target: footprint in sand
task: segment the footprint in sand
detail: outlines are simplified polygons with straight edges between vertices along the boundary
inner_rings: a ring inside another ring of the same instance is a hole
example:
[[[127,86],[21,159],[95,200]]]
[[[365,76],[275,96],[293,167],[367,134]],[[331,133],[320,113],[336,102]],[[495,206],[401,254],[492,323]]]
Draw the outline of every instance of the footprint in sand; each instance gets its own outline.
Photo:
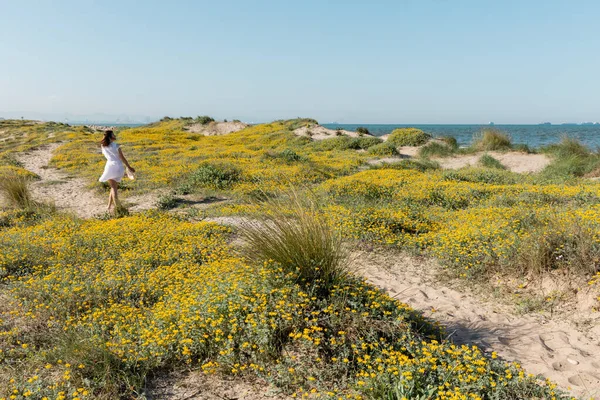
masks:
[[[589,389],[594,389],[600,387],[600,377],[589,372],[582,372],[575,375],[571,376],[568,380],[572,385]]]
[[[579,361],[575,360],[571,358],[568,358],[552,363],[552,368],[557,371],[568,371],[576,369],[576,367],[575,366],[579,364]]]
[[[548,333],[544,333],[538,336],[542,344],[549,352],[553,352],[560,349],[565,348],[571,348],[569,339],[567,335],[563,332],[552,332]]]

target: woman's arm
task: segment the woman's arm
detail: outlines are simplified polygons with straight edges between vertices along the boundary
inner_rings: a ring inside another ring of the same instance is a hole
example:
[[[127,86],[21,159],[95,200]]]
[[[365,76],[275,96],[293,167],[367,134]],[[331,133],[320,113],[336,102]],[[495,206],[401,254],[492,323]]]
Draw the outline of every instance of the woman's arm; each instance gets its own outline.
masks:
[[[120,158],[124,164],[125,164],[127,168],[133,172],[135,172],[135,169],[132,167],[130,165],[124,155],[120,147],[119,148],[118,150]]]

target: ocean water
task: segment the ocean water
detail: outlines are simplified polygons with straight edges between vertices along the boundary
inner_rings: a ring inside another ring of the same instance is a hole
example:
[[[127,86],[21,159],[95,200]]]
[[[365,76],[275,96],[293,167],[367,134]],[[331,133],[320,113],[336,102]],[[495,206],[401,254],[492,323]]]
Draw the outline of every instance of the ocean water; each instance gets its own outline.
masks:
[[[510,136],[513,143],[522,143],[534,148],[559,142],[563,136],[574,137],[594,150],[600,147],[600,125],[568,125],[494,125],[493,127],[506,133]],[[423,130],[435,137],[444,136],[454,136],[461,146],[466,146],[471,143],[474,135],[490,125],[415,125],[393,124],[322,124],[328,128],[333,129],[340,128],[353,131],[360,126],[365,126],[374,136],[381,136],[390,133],[396,128],[413,127]]]

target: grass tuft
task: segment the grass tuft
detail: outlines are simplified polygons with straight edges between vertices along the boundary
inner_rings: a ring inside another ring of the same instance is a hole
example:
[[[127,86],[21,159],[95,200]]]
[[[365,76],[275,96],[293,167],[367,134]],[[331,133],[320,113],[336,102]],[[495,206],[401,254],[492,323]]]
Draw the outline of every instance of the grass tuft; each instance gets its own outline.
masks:
[[[12,207],[22,209],[28,209],[35,208],[37,203],[33,200],[28,185],[29,179],[23,176],[15,174],[9,174],[1,176],[0,180],[0,193],[7,203]]]
[[[272,200],[267,203],[267,211],[259,220],[247,222],[242,225],[241,231],[247,243],[246,254],[250,259],[260,262],[274,261],[280,265],[286,273],[293,274],[300,284],[321,294],[328,294],[334,285],[342,284],[349,275],[348,264],[348,253],[343,244],[341,235],[325,217],[314,200],[301,199],[296,191],[292,191],[286,200]]]
[[[505,133],[495,128],[484,128],[481,132],[475,135],[473,139],[472,148],[478,151],[484,151],[507,150],[511,149],[511,141],[509,136]]]
[[[439,142],[432,142],[420,148],[418,152],[418,155],[423,158],[436,157],[447,157],[452,155],[456,152],[456,148],[450,146]]]

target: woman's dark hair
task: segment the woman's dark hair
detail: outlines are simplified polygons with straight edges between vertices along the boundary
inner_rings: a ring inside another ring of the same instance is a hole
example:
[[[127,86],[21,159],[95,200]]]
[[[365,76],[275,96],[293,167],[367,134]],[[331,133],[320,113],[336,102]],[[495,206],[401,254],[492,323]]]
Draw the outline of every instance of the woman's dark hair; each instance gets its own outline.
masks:
[[[106,132],[105,130],[104,136],[100,143],[102,144],[100,145],[105,147],[110,145],[112,137],[113,137],[113,131],[111,130],[107,130]]]

